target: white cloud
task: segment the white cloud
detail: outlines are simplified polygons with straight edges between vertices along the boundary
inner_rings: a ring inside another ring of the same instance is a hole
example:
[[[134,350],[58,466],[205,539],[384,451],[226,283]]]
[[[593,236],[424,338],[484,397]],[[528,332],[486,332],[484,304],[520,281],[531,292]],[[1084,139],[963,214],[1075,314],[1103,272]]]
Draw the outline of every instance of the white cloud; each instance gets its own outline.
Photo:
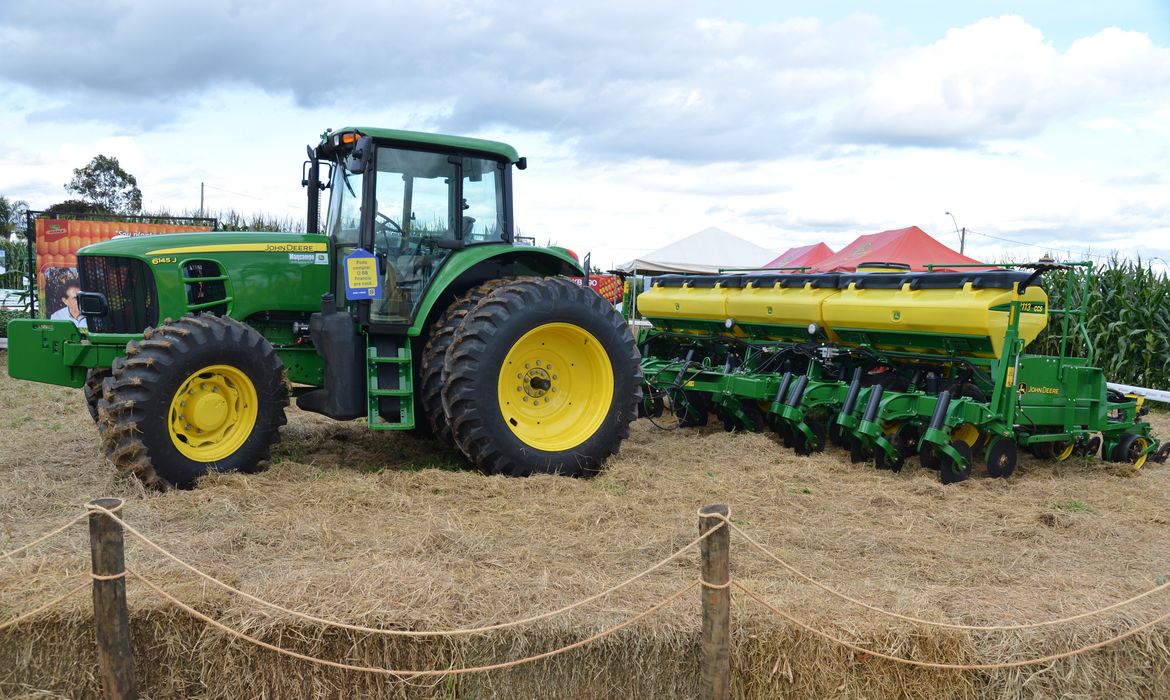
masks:
[[[944,39],[928,46],[908,49],[875,69],[866,90],[837,116],[836,129],[843,138],[865,142],[929,145],[971,145],[1002,138],[1025,138],[1038,134],[1055,119],[1101,107],[1107,103],[1170,96],[1170,50],[1154,46],[1144,34],[1109,28],[1075,42],[1062,54],[1038,30],[1016,15],[984,19],[969,26],[949,31]]]
[[[207,182],[209,206],[286,214],[300,210],[302,148],[327,126],[377,125],[468,134],[513,142],[533,165],[517,177],[517,217],[524,232],[617,262],[708,226],[719,226],[777,249],[823,240],[837,247],[861,233],[916,224],[954,245],[948,208],[972,229],[1015,240],[1158,247],[1170,198],[1161,176],[1170,153],[1170,54],[1141,33],[1103,27],[1059,50],[1041,27],[1008,15],[954,28],[930,45],[891,46],[902,34],[896,21],[858,13],[840,20],[794,18],[748,23],[668,1],[571,3],[404,0],[390,4],[180,0],[162,3],[9,0],[0,5],[0,129],[0,192],[42,207],[65,198],[62,183],[99,152],[116,155],[139,180],[148,204],[190,210],[198,205],[199,182]],[[974,236],[968,241],[977,251],[1004,244]]]

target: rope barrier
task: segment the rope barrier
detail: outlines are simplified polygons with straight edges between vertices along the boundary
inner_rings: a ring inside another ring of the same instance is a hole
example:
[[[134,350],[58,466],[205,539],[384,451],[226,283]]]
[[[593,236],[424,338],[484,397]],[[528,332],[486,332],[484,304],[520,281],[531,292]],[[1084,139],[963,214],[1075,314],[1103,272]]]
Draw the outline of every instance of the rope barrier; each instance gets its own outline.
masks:
[[[332,661],[300,653],[266,642],[234,629],[198,611],[174,597],[133,570],[128,569],[132,577],[141,582],[161,597],[196,618],[231,636],[283,655],[300,660],[343,670],[394,676],[401,679],[410,678],[461,675],[505,669],[556,656],[609,636],[641,620],[673,602],[699,584],[693,581],[662,599],[657,603],[619,624],[606,629],[587,638],[553,650],[511,661],[473,667],[435,670],[399,670],[355,665]]]
[[[128,568],[119,574],[109,575],[89,574],[89,580],[115,580],[130,577],[141,582],[162,599],[229,635],[279,654],[316,664],[345,670],[394,676],[400,680],[458,675],[505,669],[548,658],[576,649],[613,634],[643,619],[675,601],[694,588],[724,590],[733,587],[775,615],[817,637],[860,654],[910,666],[940,670],[979,671],[999,670],[1043,664],[1072,657],[1112,645],[1169,620],[1170,612],[1107,639],[1064,652],[1031,659],[997,663],[967,664],[920,661],[880,652],[814,627],[779,608],[735,578],[719,585],[698,578],[626,620],[584,639],[550,651],[511,661],[466,668],[426,670],[399,670],[346,664],[299,653],[258,639],[214,619],[183,602],[135,571]],[[802,580],[838,598],[886,616],[921,625],[965,631],[1003,631],[1033,629],[1075,621],[1123,607],[1170,587],[1170,581],[1122,601],[1094,610],[1054,620],[1010,625],[966,625],[921,619],[881,608],[844,594],[804,573],[757,541],[723,514],[716,512],[698,512],[699,517],[718,519],[720,523],[647,569],[603,591],[553,611],[515,621],[473,628],[430,631],[394,630],[366,627],[318,617],[286,608],[240,590],[187,563],[117,516],[122,507],[120,503],[112,509],[88,503],[87,511],[34,541],[0,556],[7,559],[47,541],[94,513],[101,513],[117,522],[132,535],[167,558],[209,582],[267,608],[316,623],[363,633],[411,637],[455,637],[509,628],[562,614],[617,591],[663,567],[725,526],[730,527],[754,548]],[[76,587],[33,610],[0,624],[0,631],[14,626],[67,600],[91,584],[83,580]]]
[[[57,535],[83,520],[87,518],[88,514],[80,514],[68,522],[43,536],[29,543],[11,551],[0,554],[0,559],[7,559],[26,550],[30,549]]]
[[[103,581],[117,580],[126,578],[127,574],[125,570],[117,574],[107,575],[101,575],[94,573],[90,574],[92,580]]]
[[[785,561],[749,535],[740,527],[718,514],[711,514],[707,517],[718,517],[724,520],[732,530],[742,537],[753,547],[776,562],[802,580],[838,598],[872,611],[903,621],[940,628],[969,631],[1011,631],[1040,628],[1062,624],[1102,614],[1131,604],[1170,587],[1170,582],[1159,585],[1122,601],[1093,610],[1062,618],[1032,623],[992,625],[969,625],[936,621],[906,615],[875,606],[841,592],[811,577]]]
[[[411,637],[428,637],[476,634],[514,627],[559,615],[592,602],[619,590],[661,568],[717,531],[719,527],[713,528],[644,571],[598,593],[555,610],[519,620],[480,627],[437,631],[397,630],[362,626],[319,617],[296,611],[262,599],[223,582],[182,560],[110,512],[98,506],[92,506],[93,511],[104,512],[110,517],[121,523],[125,530],[175,563],[213,584],[256,603],[280,612],[315,623],[364,633]]]
[[[721,584],[710,583],[700,578],[698,582],[703,588],[717,590],[722,590],[730,588],[732,586],[732,582],[730,579],[728,582]]]
[[[858,653],[909,666],[942,670],[977,671],[998,670],[1043,664],[1075,656],[1114,644],[1170,619],[1170,612],[1108,639],[1069,651],[1037,658],[1018,661],[987,664],[964,664],[929,662],[924,662],[886,654],[842,639],[812,626],[793,617],[768,602],[758,594],[737,581],[733,581],[735,587],[762,606],[790,623],[814,635]]]
[[[92,513],[99,512],[109,514],[115,514],[121,512],[125,506],[125,501],[121,499],[109,499],[118,501],[117,505],[108,509],[93,502],[85,504],[86,509]]]
[[[0,623],[0,631],[18,624],[65,601],[78,593],[89,585],[88,581],[82,581],[79,585],[66,593],[35,609],[10,620]]]

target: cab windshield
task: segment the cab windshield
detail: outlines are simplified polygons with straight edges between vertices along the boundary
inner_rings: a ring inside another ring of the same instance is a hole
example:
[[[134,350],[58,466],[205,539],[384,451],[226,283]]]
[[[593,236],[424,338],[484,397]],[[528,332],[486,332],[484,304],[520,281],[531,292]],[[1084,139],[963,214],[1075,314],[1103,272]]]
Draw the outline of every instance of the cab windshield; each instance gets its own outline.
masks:
[[[489,158],[379,145],[372,170],[358,175],[336,167],[326,230],[338,246],[364,247],[376,255],[383,297],[370,303],[370,321],[396,324],[410,322],[432,279],[453,251],[467,245],[510,241],[510,228],[506,219],[505,163]],[[374,198],[367,213],[363,211],[363,193]],[[363,212],[369,215],[363,223]]]
[[[453,158],[449,155],[397,148],[379,147],[377,153],[377,177],[375,203],[375,246],[404,245],[410,238],[461,239],[466,243],[509,241],[503,175],[505,164],[491,159],[475,157]],[[364,174],[348,172],[343,166],[335,167],[325,231],[337,244],[358,246],[360,240],[361,204]],[[458,167],[460,190],[457,204],[455,191],[456,163]]]

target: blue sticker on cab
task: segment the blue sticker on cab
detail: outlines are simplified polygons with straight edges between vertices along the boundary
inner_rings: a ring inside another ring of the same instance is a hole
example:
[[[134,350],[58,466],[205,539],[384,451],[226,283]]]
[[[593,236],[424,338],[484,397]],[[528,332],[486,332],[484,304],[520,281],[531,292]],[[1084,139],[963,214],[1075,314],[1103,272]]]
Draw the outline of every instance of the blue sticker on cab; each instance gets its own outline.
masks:
[[[381,294],[380,276],[376,257],[371,253],[363,249],[357,249],[346,256],[343,261],[343,265],[347,300],[366,300],[380,298]]]

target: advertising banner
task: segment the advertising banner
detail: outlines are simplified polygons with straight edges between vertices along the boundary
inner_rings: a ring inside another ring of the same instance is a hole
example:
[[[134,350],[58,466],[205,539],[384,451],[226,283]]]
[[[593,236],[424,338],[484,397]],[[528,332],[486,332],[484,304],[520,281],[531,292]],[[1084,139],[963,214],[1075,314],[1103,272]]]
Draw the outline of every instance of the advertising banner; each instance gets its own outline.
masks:
[[[80,327],[85,328],[85,321],[78,311],[75,298],[77,290],[77,251],[83,247],[117,237],[155,235],[170,233],[210,231],[210,225],[180,225],[147,223],[124,221],[92,221],[40,218],[35,223],[36,276],[42,314],[48,318],[72,320]]]
[[[612,304],[621,304],[623,296],[623,284],[621,278],[616,275],[591,275],[589,278],[589,287],[600,295]],[[577,277],[571,279],[580,286],[584,286],[584,278]]]

